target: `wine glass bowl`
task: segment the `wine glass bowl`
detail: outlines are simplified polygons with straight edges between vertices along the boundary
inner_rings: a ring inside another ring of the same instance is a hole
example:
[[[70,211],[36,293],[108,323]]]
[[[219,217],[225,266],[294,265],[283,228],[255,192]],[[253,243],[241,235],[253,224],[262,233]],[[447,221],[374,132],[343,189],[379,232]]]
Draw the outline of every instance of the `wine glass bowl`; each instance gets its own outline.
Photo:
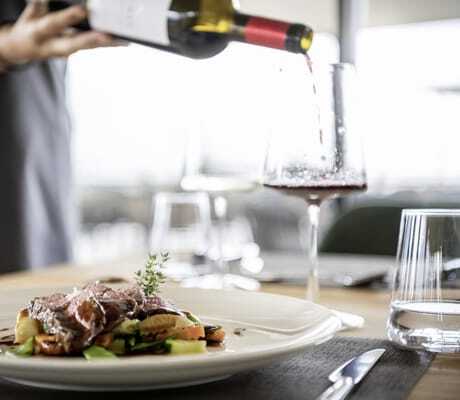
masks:
[[[267,150],[264,168],[263,181],[265,186],[278,190],[285,194],[302,198],[307,202],[311,226],[309,247],[310,271],[307,287],[307,297],[313,300],[317,297],[318,291],[317,264],[317,235],[320,206],[323,200],[367,190],[367,180],[364,164],[362,146],[356,114],[355,68],[348,64],[334,64],[315,69],[307,57],[308,73],[306,79],[305,104],[295,104],[293,112],[296,123],[289,122],[289,130],[281,129],[272,135]]]
[[[305,127],[299,126],[294,130],[280,132],[272,135],[266,156],[263,181],[265,185],[279,189],[288,194],[304,198],[309,201],[320,201],[329,197],[336,197],[354,191],[367,190],[367,180],[364,165],[361,140],[356,118],[355,70],[350,64],[334,64],[314,70],[307,78],[310,91],[306,93],[306,102],[311,105],[305,111],[305,116],[296,117],[298,122],[305,122]]]
[[[184,172],[180,185],[185,192],[206,193],[211,201],[213,221],[211,232],[213,233],[213,253],[209,251],[207,255],[214,272],[181,282],[184,287],[199,287],[209,289],[230,289],[237,288],[247,290],[259,290],[260,284],[257,280],[247,277],[232,273],[230,264],[226,258],[225,248],[227,248],[228,204],[229,197],[236,194],[245,194],[253,192],[259,187],[259,183],[252,174],[243,171],[227,170],[220,165],[219,159],[215,160],[217,154],[222,154],[224,159],[228,152],[227,148],[220,145],[214,146],[209,135],[210,130],[205,129],[203,122],[201,131],[191,131],[185,154]]]

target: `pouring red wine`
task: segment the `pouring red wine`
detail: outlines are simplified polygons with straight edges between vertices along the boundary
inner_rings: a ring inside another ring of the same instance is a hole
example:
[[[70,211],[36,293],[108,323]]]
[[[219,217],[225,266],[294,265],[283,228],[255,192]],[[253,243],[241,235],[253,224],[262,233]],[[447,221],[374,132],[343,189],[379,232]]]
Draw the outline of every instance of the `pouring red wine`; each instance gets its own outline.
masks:
[[[309,242],[307,247],[309,259],[307,289],[307,299],[317,300],[319,291],[318,274],[318,236],[320,205],[325,200],[367,191],[367,180],[362,155],[362,144],[354,122],[355,112],[353,93],[349,91],[353,87],[354,71],[353,66],[346,64],[333,64],[316,70],[307,56],[307,81],[310,85],[305,96],[305,109],[300,111],[305,120],[300,119],[297,126],[291,125],[291,129],[272,135],[267,151],[264,172],[264,185],[279,192],[305,200],[310,221],[310,229],[308,233]]]

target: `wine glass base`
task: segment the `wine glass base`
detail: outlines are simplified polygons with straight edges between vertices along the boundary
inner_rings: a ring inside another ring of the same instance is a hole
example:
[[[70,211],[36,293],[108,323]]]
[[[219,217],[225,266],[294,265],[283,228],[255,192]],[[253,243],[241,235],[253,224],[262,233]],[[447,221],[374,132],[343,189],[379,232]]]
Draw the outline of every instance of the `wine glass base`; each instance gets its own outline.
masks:
[[[261,286],[257,280],[239,275],[231,274],[208,274],[202,276],[189,278],[182,281],[181,286],[189,288],[216,289],[239,289],[249,291],[258,291]]]

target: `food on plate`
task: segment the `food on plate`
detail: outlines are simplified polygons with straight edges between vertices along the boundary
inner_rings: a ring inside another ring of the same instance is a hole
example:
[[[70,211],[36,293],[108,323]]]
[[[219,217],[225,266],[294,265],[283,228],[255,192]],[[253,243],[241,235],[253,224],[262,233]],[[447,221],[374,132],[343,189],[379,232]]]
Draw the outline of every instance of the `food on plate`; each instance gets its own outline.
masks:
[[[10,351],[19,356],[43,355],[48,356],[75,356],[82,355],[89,360],[113,358],[118,356],[150,353],[157,354],[189,354],[206,352],[207,344],[223,343],[226,334],[221,327],[205,325],[192,313],[180,309],[159,295],[159,289],[164,280],[162,269],[168,259],[167,255],[151,255],[144,270],[136,274],[137,285],[116,289],[96,282],[88,285],[69,294],[57,293],[50,296],[34,298],[25,309],[19,311],[15,329],[15,347]]]

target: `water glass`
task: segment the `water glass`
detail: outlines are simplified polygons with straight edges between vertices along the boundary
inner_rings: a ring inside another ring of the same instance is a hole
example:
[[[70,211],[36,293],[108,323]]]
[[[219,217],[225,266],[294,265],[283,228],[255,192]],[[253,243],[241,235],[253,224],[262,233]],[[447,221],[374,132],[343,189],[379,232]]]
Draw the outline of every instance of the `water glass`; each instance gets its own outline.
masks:
[[[388,339],[404,347],[440,353],[460,353],[460,210],[439,210],[404,210],[402,214],[396,267],[394,273],[394,282],[390,313],[387,326]]]
[[[211,216],[210,203],[208,195],[204,193],[159,193],[154,198],[154,215],[150,241],[150,251],[154,253],[163,252],[169,252],[174,257],[180,258],[198,255],[205,255],[208,250],[209,244],[209,235],[211,224]]]

